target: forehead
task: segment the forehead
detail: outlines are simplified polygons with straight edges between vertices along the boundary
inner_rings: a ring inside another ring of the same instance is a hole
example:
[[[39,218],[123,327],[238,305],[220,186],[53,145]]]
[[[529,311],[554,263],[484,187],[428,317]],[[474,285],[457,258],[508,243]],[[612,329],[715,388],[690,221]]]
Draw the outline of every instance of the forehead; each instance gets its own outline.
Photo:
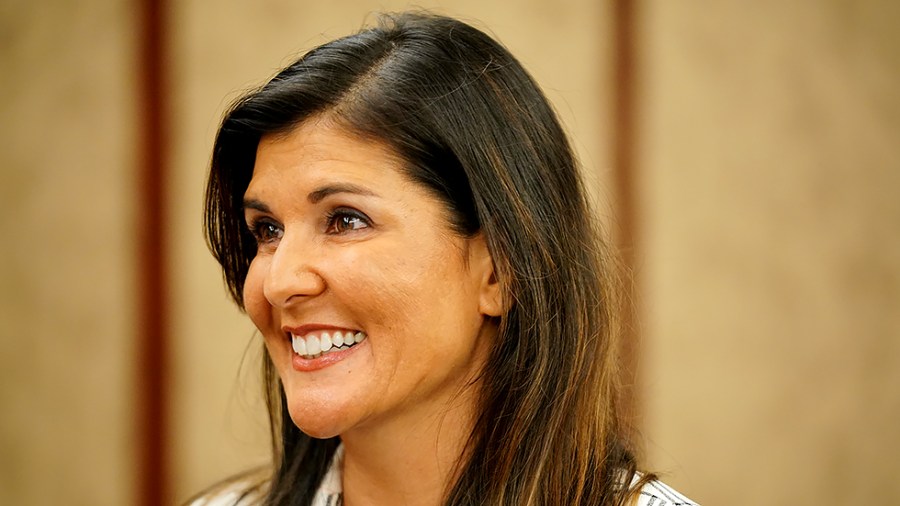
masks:
[[[264,136],[259,143],[251,179],[243,195],[243,202],[255,201],[281,213],[304,210],[308,204],[317,204],[327,196],[335,194],[354,194],[377,199],[383,204],[392,203],[397,209],[424,210],[434,207],[435,214],[443,217],[444,221],[452,222],[452,213],[444,201],[410,174],[405,161],[383,142],[362,137],[326,121],[308,121],[283,134]]]
[[[283,212],[289,209],[300,210],[307,203],[319,203],[325,196],[337,193],[351,193],[375,198],[383,204],[392,204],[397,210],[424,211],[441,219],[443,225],[456,229],[454,208],[433,189],[416,179],[405,160],[384,142],[368,139],[338,126],[333,122],[310,120],[283,134],[265,136],[259,141],[252,177],[243,197],[244,202],[257,200],[272,209],[279,209]]]
[[[355,179],[370,179],[376,175],[383,177],[399,176],[403,163],[401,157],[383,143],[363,138],[337,126],[332,122],[321,120],[308,120],[286,133],[265,135],[258,145],[251,184],[251,189],[256,181],[275,176],[290,176],[310,178],[343,176]]]

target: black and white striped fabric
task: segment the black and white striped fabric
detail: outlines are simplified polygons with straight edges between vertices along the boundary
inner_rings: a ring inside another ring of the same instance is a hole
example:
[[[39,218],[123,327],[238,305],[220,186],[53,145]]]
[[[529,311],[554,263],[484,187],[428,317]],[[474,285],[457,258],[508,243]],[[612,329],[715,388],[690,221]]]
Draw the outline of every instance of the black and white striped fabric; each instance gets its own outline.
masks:
[[[664,483],[659,481],[652,481],[642,487],[636,506],[700,506],[695,502],[689,499]],[[341,461],[343,457],[343,447],[339,447],[333,459],[331,466],[322,483],[313,501],[312,506],[342,506]]]
[[[343,457],[343,448],[339,447],[333,459],[329,470],[326,474],[312,502],[312,506],[343,506],[341,478],[341,461]],[[636,506],[700,506],[694,502],[662,482],[653,480],[642,487]],[[242,497],[239,492],[231,490],[211,498],[196,501],[190,506],[250,506],[258,503],[258,498]]]
[[[697,506],[699,505],[662,482],[658,481],[651,481],[641,489],[637,504],[639,506]]]

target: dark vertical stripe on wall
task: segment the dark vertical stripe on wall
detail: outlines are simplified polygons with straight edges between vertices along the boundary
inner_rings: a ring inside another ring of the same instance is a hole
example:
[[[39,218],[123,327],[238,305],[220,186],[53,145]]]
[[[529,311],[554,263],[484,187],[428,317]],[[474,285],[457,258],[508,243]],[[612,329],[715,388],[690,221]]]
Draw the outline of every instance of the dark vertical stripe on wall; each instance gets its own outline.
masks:
[[[168,336],[167,273],[165,227],[165,194],[168,157],[168,144],[166,136],[166,114],[167,106],[166,87],[164,2],[160,0],[138,0],[140,32],[137,78],[140,120],[139,180],[137,213],[139,235],[138,254],[139,281],[137,289],[138,311],[136,382],[137,387],[138,471],[137,483],[138,505],[157,506],[171,503],[167,478],[167,352]]]
[[[636,311],[634,297],[639,286],[635,268],[637,255],[636,246],[637,207],[635,181],[635,156],[636,148],[635,115],[635,4],[632,0],[614,0],[612,4],[613,32],[613,130],[612,149],[617,222],[616,239],[621,258],[627,273],[626,278],[629,282],[623,310],[623,321],[626,330],[623,346],[623,369],[626,375],[625,410],[629,417],[636,422],[639,414],[638,403],[635,397],[639,392],[634,386],[637,376],[637,365],[638,361]]]

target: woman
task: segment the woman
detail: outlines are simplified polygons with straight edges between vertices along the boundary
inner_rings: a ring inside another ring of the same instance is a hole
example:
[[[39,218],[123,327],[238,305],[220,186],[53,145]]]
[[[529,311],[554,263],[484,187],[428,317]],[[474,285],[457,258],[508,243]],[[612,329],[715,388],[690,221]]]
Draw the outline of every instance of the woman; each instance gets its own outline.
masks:
[[[206,233],[235,302],[247,312],[266,341],[265,368],[274,452],[274,470],[262,479],[240,478],[196,504],[401,505],[620,505],[657,496],[670,502],[692,504],[637,468],[619,417],[614,302],[600,244],[571,150],[553,111],[533,80],[504,48],[476,29],[450,18],[413,14],[385,17],[380,26],[316,47],[260,88],[239,100],[225,116],[215,143],[206,199]]]

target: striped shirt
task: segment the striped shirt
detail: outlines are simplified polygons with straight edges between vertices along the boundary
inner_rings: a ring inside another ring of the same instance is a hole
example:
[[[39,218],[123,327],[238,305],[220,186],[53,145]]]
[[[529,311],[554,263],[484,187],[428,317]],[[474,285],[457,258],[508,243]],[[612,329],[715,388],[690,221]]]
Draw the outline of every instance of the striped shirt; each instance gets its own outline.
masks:
[[[312,506],[342,506],[341,461],[343,456],[342,452],[343,448],[339,447],[332,461],[331,465],[313,499]],[[640,492],[636,506],[699,506],[696,502],[692,501],[662,482],[655,480],[644,485]],[[213,497],[200,499],[194,502],[189,506],[249,506],[258,503],[258,497],[246,497],[242,499],[240,491],[233,489]]]

